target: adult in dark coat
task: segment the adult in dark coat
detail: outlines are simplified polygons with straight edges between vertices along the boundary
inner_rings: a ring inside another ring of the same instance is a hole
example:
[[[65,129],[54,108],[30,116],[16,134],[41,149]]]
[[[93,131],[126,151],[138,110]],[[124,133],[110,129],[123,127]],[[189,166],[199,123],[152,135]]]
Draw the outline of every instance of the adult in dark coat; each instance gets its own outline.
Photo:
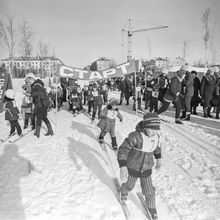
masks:
[[[215,88],[213,96],[213,102],[215,103],[213,103],[216,108],[216,119],[219,119],[220,109],[220,74],[218,66],[215,66],[214,69],[216,79]]]
[[[193,95],[191,99],[191,113],[195,115],[197,115],[196,109],[199,104],[201,100],[200,97],[200,93],[201,83],[198,77],[197,76],[197,72],[193,70],[192,72],[191,72],[194,78],[194,82],[193,87],[194,87],[194,91]]]
[[[120,101],[119,105],[121,105],[124,98],[125,98],[127,103],[125,104],[129,105],[129,101],[132,91],[132,84],[130,80],[124,76],[121,79],[120,83],[119,84],[119,88],[121,92],[120,97]]]
[[[34,76],[34,74],[28,74],[26,78],[29,78],[29,82],[31,83],[31,89],[32,87],[31,95],[33,98],[33,102],[35,107],[36,119],[36,129],[34,135],[36,135],[39,139],[40,135],[40,132],[42,121],[46,124],[48,131],[45,135],[47,136],[51,135],[52,136],[54,134],[49,120],[47,116],[47,113],[49,105],[49,98],[45,88],[44,89],[44,84],[42,80],[40,79],[36,79]]]
[[[176,76],[174,76],[171,80],[169,87],[166,92],[163,99],[164,99],[163,105],[158,109],[157,113],[160,114],[164,112],[168,109],[171,102],[173,102],[175,106],[175,122],[178,124],[182,124],[181,120],[180,119],[181,103],[179,97],[181,90],[181,83],[183,79],[185,76],[185,71],[181,70],[180,70],[176,72]]]
[[[193,95],[194,89],[193,85],[194,83],[194,78],[190,71],[189,73],[188,71],[187,71],[184,79],[182,83],[183,88],[182,93],[183,91],[181,98],[182,112],[182,116],[180,117],[182,120],[186,120],[188,121],[190,120],[191,108],[191,99]]]
[[[169,86],[169,78],[167,77],[168,73],[168,69],[166,68],[162,68],[161,73],[158,77],[157,79],[157,83],[159,88],[159,92],[158,99],[160,102],[163,102],[163,98],[167,89]]]
[[[201,86],[201,93],[203,108],[204,117],[212,117],[210,113],[211,109],[211,105],[210,101],[212,100],[213,92],[215,87],[216,79],[214,76],[214,70],[213,68],[209,68],[206,74],[202,77]]]

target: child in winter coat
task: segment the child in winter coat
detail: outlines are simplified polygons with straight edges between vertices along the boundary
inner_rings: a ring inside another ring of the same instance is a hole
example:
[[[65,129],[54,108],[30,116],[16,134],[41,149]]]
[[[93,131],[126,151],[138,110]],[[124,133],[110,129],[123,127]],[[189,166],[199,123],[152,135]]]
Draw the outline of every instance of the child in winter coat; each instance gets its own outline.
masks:
[[[160,120],[157,113],[145,113],[143,120],[138,123],[134,132],[129,133],[128,137],[124,141],[119,148],[117,157],[120,169],[120,174],[122,183],[120,190],[121,198],[121,202],[125,203],[127,198],[128,192],[134,188],[137,178],[140,178],[142,192],[146,200],[146,204],[153,219],[157,219],[157,214],[155,200],[155,188],[152,184],[151,173],[152,175],[152,169],[154,165],[154,157],[156,160],[156,168],[159,168],[161,165],[161,157],[160,136],[159,132],[160,128]]]
[[[103,91],[97,88],[97,86],[94,82],[93,87],[93,93],[92,91],[93,99],[93,106],[94,104],[93,108],[92,121],[94,121],[97,111],[98,111],[98,117],[100,117],[101,110],[102,110],[103,101],[102,94],[103,96]]]
[[[154,87],[156,83],[156,79],[152,71],[150,69],[148,72],[147,70],[146,77],[145,87],[143,100],[145,101],[145,109],[147,110],[149,108],[152,96],[152,92]]]
[[[159,89],[159,85],[157,84],[156,83],[153,87],[152,94],[150,99],[150,103],[149,105],[150,109],[149,110],[150,112],[154,112],[155,110],[155,113],[158,109],[158,105]]]
[[[108,102],[110,103],[104,108],[100,114],[100,120],[97,125],[101,130],[101,132],[99,136],[99,142],[102,143],[103,143],[104,137],[105,136],[107,132],[109,132],[111,137],[112,142],[112,146],[114,150],[116,150],[118,149],[117,144],[115,132],[115,123],[117,116],[120,120],[121,123],[123,119],[118,109],[118,102],[116,99],[112,99]]]
[[[103,99],[105,105],[108,101],[108,87],[107,83],[105,83],[102,85],[103,95]]]
[[[19,117],[19,112],[20,114],[18,107],[16,106],[15,99],[15,93],[12,89],[8,89],[5,93],[4,101],[5,105],[5,120],[8,120],[10,122],[10,126],[11,128],[9,136],[10,136],[14,135],[15,131],[15,127],[17,130],[17,134],[20,136],[22,136],[22,132],[21,127],[18,121]]]
[[[77,93],[79,100],[79,111],[83,110],[83,106],[82,101],[83,97],[82,92],[80,85],[77,85]]]
[[[70,101],[72,108],[73,115],[76,116],[79,111],[80,107],[80,100],[78,96],[77,90],[74,89],[71,93],[70,96]]]
[[[91,110],[92,111],[94,107],[94,103],[93,90],[93,86],[91,83],[88,88],[87,98],[88,100],[88,113],[91,114]]]
[[[86,85],[85,84],[82,90],[83,96],[83,103],[85,106],[88,100],[88,86]]]
[[[33,97],[31,97],[31,93],[28,91],[26,91],[25,96],[23,99],[21,108],[24,113],[24,128],[25,130],[28,126],[29,118],[31,121],[32,130],[35,129],[35,119],[34,114]]]

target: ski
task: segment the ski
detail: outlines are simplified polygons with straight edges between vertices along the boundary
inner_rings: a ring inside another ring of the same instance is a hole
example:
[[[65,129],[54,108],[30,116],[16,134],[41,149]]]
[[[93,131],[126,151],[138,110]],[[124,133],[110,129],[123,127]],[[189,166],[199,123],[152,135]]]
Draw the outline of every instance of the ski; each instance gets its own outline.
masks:
[[[127,220],[129,220],[134,219],[131,213],[128,205],[127,202],[121,201],[120,185],[119,181],[117,177],[113,178],[113,181],[117,190],[118,194],[118,201],[121,205],[122,209]]]
[[[6,138],[2,139],[1,140],[0,138],[1,142],[5,142],[15,135],[16,133],[15,131],[14,133],[10,135]]]
[[[24,133],[20,136],[17,136],[15,139],[11,140],[9,140],[9,143],[15,143],[19,140],[21,139],[32,131],[34,130],[26,130],[28,131]]]
[[[103,151],[106,151],[106,148],[104,143],[99,141],[101,148]]]
[[[155,220],[157,219],[152,219],[152,218],[150,214],[147,206],[144,198],[141,192],[137,192],[137,194],[136,192],[137,196],[139,199],[141,203],[145,209],[146,213],[145,211],[146,217],[150,220]]]

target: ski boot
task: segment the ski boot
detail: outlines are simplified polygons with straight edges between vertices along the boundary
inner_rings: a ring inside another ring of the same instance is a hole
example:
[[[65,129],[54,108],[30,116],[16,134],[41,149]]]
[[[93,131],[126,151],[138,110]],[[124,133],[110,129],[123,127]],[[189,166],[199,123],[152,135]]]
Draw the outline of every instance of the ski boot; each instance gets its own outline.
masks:
[[[122,205],[126,205],[127,199],[127,195],[122,195],[120,190],[120,202]]]
[[[156,209],[148,208],[149,212],[151,216],[152,220],[157,220],[158,218],[157,212]]]

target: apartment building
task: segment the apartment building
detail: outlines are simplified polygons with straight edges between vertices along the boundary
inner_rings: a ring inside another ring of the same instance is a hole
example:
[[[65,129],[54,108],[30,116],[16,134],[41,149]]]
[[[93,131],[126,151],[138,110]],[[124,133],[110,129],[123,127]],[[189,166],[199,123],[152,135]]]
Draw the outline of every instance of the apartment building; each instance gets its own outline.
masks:
[[[56,73],[57,70],[59,65],[62,65],[63,63],[60,59],[53,57],[30,57],[28,60],[24,57],[15,57],[13,60],[13,65],[14,69],[21,70],[29,70],[40,71],[45,73],[50,74]],[[6,71],[10,72],[10,59],[8,58],[1,60],[1,65],[4,64],[6,69]]]
[[[92,63],[90,69],[93,71],[100,71],[108,69],[111,67],[111,61],[109,59],[102,57],[104,58],[100,58]]]

